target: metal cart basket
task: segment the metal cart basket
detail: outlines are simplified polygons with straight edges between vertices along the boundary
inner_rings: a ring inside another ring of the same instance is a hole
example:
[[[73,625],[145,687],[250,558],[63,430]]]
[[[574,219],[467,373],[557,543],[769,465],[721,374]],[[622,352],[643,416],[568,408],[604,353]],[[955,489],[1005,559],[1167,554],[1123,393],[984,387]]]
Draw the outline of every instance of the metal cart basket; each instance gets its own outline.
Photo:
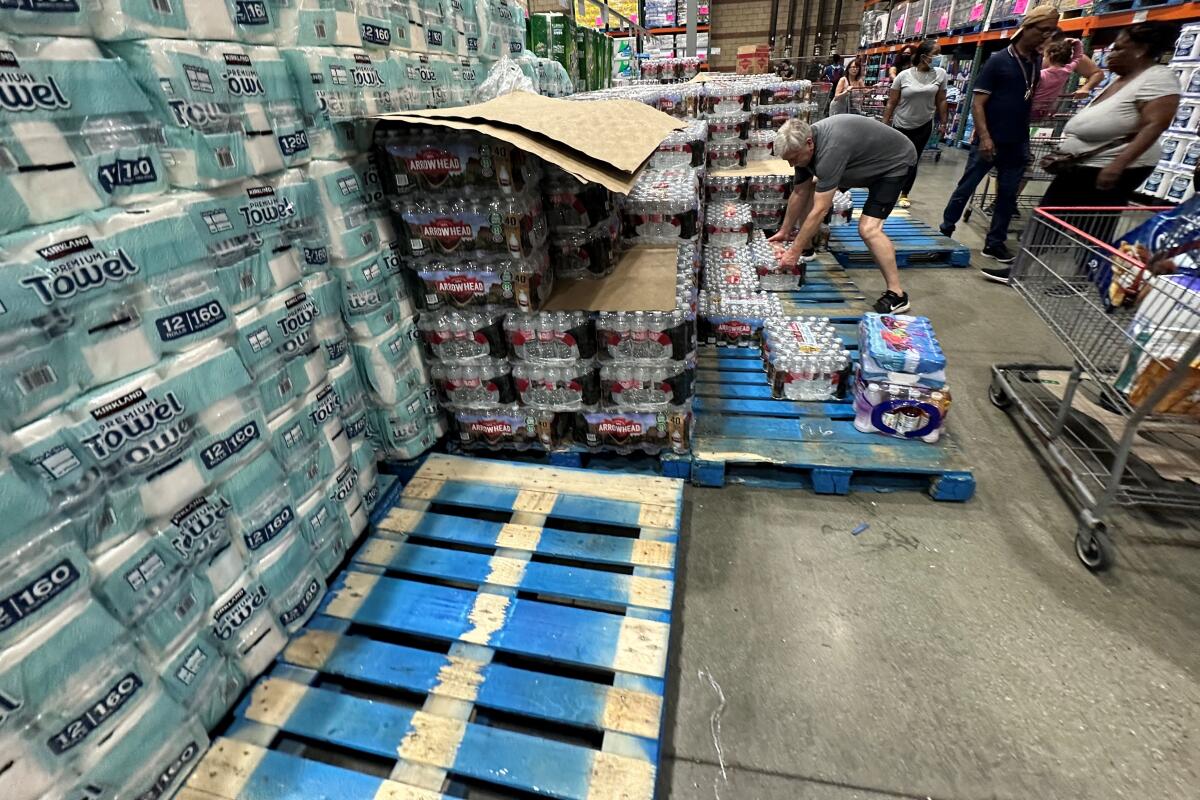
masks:
[[[990,397],[997,407],[1018,411],[1033,443],[1080,504],[1075,545],[1078,557],[1091,570],[1102,570],[1113,562],[1113,542],[1106,522],[1114,504],[1200,510],[1200,410],[1200,280],[1177,275],[1152,275],[1137,253],[1109,246],[1161,208],[1076,210],[1038,208],[1026,230],[1012,274],[1012,284],[1073,355],[1073,365],[994,365]]]

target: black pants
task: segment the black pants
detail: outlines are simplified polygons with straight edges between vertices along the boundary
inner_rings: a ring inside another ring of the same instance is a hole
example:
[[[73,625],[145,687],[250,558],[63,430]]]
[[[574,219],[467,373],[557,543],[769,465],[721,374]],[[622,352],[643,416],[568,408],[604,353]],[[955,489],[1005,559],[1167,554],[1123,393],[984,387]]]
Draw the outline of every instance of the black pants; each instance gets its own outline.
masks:
[[[1124,207],[1128,205],[1134,193],[1153,170],[1153,166],[1132,167],[1125,170],[1112,188],[1104,190],[1096,188],[1096,179],[1102,168],[1078,166],[1068,169],[1055,176],[1039,203],[1039,207],[1085,208]],[[1078,215],[1071,220],[1081,230],[1101,241],[1110,242],[1116,229],[1117,217],[1112,214]]]
[[[931,136],[933,128],[933,119],[922,125],[911,129],[896,127],[895,129],[901,133],[911,141],[916,149],[917,160],[910,168],[902,189],[902,195],[907,196],[912,190],[916,177],[921,155]]]
[[[1145,180],[1153,170],[1153,166],[1133,167],[1126,169],[1112,188],[1103,190],[1096,187],[1096,179],[1101,170],[1097,167],[1076,166],[1068,169],[1054,177],[1038,205],[1044,207],[1122,207],[1127,206],[1136,190]]]

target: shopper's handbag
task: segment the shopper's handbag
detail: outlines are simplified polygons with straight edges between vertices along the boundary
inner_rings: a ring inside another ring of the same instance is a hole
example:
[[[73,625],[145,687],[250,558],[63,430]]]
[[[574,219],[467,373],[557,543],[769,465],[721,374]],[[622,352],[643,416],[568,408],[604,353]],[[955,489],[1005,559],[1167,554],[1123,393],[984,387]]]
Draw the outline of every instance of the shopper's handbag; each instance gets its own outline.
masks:
[[[1039,163],[1042,170],[1051,175],[1058,175],[1107,150],[1130,142],[1136,135],[1136,133],[1113,140],[1093,149],[1081,153],[1073,154],[1064,153],[1056,151],[1043,156]]]

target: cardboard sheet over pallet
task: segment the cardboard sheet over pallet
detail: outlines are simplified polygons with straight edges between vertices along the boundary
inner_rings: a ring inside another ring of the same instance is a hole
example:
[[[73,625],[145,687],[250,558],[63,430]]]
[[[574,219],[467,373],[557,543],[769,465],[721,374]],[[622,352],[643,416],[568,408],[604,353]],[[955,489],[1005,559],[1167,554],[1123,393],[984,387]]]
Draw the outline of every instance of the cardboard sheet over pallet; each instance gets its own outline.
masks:
[[[409,111],[377,117],[377,121],[429,125],[479,132],[507,142],[556,165],[583,181],[598,183],[617,193],[628,194],[639,171],[670,131],[685,127],[682,121],[639,102],[628,100],[571,101],[544,97],[525,92],[514,92],[480,104],[450,108]]]

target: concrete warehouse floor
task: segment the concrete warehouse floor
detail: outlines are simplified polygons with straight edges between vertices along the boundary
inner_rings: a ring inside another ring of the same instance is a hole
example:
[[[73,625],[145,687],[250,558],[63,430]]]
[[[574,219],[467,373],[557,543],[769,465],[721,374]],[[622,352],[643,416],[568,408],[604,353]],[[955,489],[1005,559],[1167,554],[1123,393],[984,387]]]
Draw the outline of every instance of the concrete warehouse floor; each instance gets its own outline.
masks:
[[[950,359],[954,405],[950,421],[974,464],[978,494],[969,504],[940,504],[914,492],[818,496],[806,490],[688,489],[668,717],[671,722],[662,762],[670,798],[738,800],[933,798],[1200,798],[1200,534],[1195,523],[1154,522],[1148,515],[1118,517],[1118,565],[1102,577],[1089,574],[1073,554],[1074,514],[1010,419],[986,399],[992,362],[1068,360],[1052,335],[1012,289],[983,281],[974,268],[904,271],[915,313],[931,316]],[[964,162],[962,151],[948,151],[939,165],[922,163],[912,214],[935,225]],[[883,290],[879,273],[858,269],[851,274],[872,300]],[[986,265],[977,229],[960,225],[957,238],[974,249],[974,266]],[[857,537],[849,532],[864,521],[871,526]]]

